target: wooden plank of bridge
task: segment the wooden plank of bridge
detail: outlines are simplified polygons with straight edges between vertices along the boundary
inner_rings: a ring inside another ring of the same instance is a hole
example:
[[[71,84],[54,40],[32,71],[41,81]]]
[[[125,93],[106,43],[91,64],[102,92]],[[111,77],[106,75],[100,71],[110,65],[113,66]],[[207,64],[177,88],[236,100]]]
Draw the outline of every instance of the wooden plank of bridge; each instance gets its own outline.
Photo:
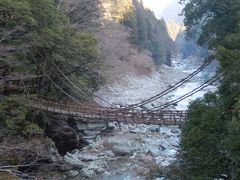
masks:
[[[131,116],[132,120],[132,124],[136,124],[137,118],[136,120],[137,117],[135,112],[132,112]]]
[[[68,104],[57,103],[43,100],[39,100],[37,103],[33,102],[31,103],[34,108],[37,108],[48,111],[53,112],[64,114],[77,116],[82,117],[84,117],[88,119],[97,119],[100,121],[105,121],[103,122],[109,121],[113,122],[114,121],[118,121],[126,123],[146,124],[167,125],[179,125],[185,123],[186,113],[187,112],[181,111],[167,111],[145,112],[141,112],[128,110],[110,109],[105,110],[97,108],[93,108],[91,109],[78,106],[72,106]]]

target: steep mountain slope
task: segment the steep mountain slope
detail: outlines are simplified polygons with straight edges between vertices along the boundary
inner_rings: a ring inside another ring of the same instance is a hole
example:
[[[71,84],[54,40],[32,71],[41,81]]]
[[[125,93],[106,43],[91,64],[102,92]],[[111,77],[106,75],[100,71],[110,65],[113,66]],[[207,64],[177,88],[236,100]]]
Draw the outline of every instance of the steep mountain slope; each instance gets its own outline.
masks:
[[[104,30],[98,33],[98,37],[105,60],[104,60],[106,67],[104,74],[108,76],[110,80],[114,80],[126,74],[131,73],[139,75],[148,75],[155,70],[155,66],[151,56],[150,52],[146,51],[142,52],[138,52],[138,51],[133,45],[129,43],[129,31],[124,28],[124,27],[117,23],[112,21],[113,22],[105,22],[104,26]]]
[[[169,61],[169,57],[173,48],[173,43],[167,33],[167,29],[164,21],[159,21],[150,10],[144,8],[142,4],[137,1],[127,0],[122,1],[110,0],[100,0],[101,18],[101,30],[97,32],[97,35],[101,50],[103,53],[107,70],[103,73],[110,78],[110,81],[130,73],[137,75],[149,75],[157,69],[160,65]]]

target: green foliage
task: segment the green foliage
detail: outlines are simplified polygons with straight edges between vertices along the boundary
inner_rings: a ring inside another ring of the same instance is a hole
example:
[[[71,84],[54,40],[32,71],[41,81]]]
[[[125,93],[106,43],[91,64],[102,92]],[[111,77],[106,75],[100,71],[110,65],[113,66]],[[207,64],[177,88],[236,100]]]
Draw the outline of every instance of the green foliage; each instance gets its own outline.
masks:
[[[216,142],[213,147],[214,153],[212,154],[207,154],[206,158],[213,161],[206,165],[207,169],[202,166],[203,165],[202,161],[194,164],[197,169],[204,168],[204,173],[215,178],[220,173],[225,173],[232,179],[240,179],[240,140],[240,133],[239,129],[240,125],[239,110],[240,88],[240,52],[239,54],[240,48],[239,42],[240,36],[240,0],[218,1],[213,1],[209,0],[205,1],[196,0],[192,0],[187,3],[183,13],[186,17],[185,24],[187,27],[187,34],[189,38],[196,38],[199,44],[208,46],[212,50],[216,52],[216,59],[221,63],[220,72],[223,76],[217,95],[219,98],[219,103],[212,106],[204,105],[209,110],[205,110],[201,107],[193,104],[199,104],[199,101],[195,102],[190,106],[189,125],[186,126],[185,132],[192,132],[189,134],[184,132],[183,136],[182,146],[184,150],[187,167],[191,169],[191,164],[194,158],[202,158],[206,153],[205,151],[201,151],[203,146],[194,146],[194,151],[199,152],[195,154],[191,152],[192,148],[185,140],[186,139],[190,142],[194,141],[195,135],[192,129],[204,127],[202,128],[203,133],[198,135],[202,138],[205,139],[203,143],[212,143],[212,139],[205,137],[206,132],[203,130],[211,128],[214,133],[214,136],[222,138],[215,139]],[[201,115],[192,116],[192,113],[197,111],[201,112]],[[194,171],[194,175],[201,175],[201,171]],[[195,121],[200,121],[202,123],[194,125]],[[215,114],[210,113],[211,110],[216,110]],[[208,124],[203,124],[206,118]],[[223,166],[219,166],[217,162],[221,163]],[[214,122],[218,122],[220,124],[212,123]]]
[[[24,132],[23,130],[24,135],[28,136],[35,135],[42,135],[44,134],[44,130],[40,128],[37,124],[33,123],[29,123],[31,124],[27,124],[25,127]]]
[[[14,95],[6,97],[2,97],[0,103],[0,124],[2,129],[3,127],[6,134],[17,135],[24,135],[39,134],[43,134],[43,130],[38,127],[38,125],[33,123],[27,118],[28,110],[27,108],[23,106],[24,102],[21,96]]]
[[[239,11],[239,1],[235,0],[223,1],[224,0],[218,1],[207,0],[203,2],[196,0],[190,0],[186,5],[183,12],[186,18],[185,18],[184,22],[187,27],[187,33],[188,37],[197,39],[200,45],[208,45],[209,47],[213,47],[220,44],[221,42],[228,33],[233,33],[238,30],[238,26],[236,26],[238,20],[237,18]],[[181,0],[182,3],[186,0]]]
[[[9,97],[5,97],[1,99],[0,104],[0,115],[1,125],[7,128],[8,130],[14,132],[12,133],[17,133],[22,130],[23,127],[25,122],[25,118],[27,113],[27,109],[24,107],[20,105],[21,99],[19,96],[11,96]]]
[[[239,152],[240,147],[240,143],[239,138],[240,140],[240,116],[239,111],[237,112],[235,112],[231,119],[227,123],[226,127],[228,132],[226,137],[224,138],[223,143],[224,146],[226,150],[227,154],[226,156],[230,159],[229,169],[232,179],[238,179],[240,176],[240,150]],[[239,100],[235,108],[240,108],[240,102]]]
[[[32,30],[41,32],[43,29],[43,31],[47,29],[52,31],[56,30],[65,24],[67,20],[67,17],[56,8],[53,0],[41,0],[36,3],[34,0],[30,0],[29,2],[31,6],[31,15],[34,19],[36,23],[35,22],[35,26],[29,28]],[[34,29],[37,28],[39,29]]]
[[[189,108],[187,120],[188,121],[182,135],[183,137],[181,143],[182,150],[184,158],[186,162],[188,174],[194,177],[201,175],[201,177],[214,177],[217,175],[221,175],[225,170],[226,163],[227,163],[223,153],[223,147],[221,147],[221,139],[226,135],[225,131],[223,124],[225,123],[221,116],[221,109],[219,106],[219,101],[218,97],[214,94],[206,94],[203,100],[200,99],[192,102]]]
[[[97,41],[93,34],[86,32],[80,32],[70,24],[67,16],[56,7],[53,0],[42,0],[38,1],[30,0],[24,0],[20,2],[16,1],[5,0],[0,2],[0,9],[3,9],[13,14],[11,19],[6,19],[0,29],[0,36],[6,36],[2,44],[6,47],[11,47],[15,50],[13,50],[2,57],[6,58],[10,65],[11,73],[28,73],[44,75],[46,74],[65,90],[72,95],[76,95],[79,99],[86,98],[81,94],[77,94],[69,87],[70,85],[66,78],[71,79],[74,75],[74,81],[80,90],[89,96],[91,96],[93,91],[99,88],[102,82],[102,78],[95,72],[101,68],[101,63],[97,47]],[[42,95],[51,95],[57,97],[62,97],[62,93],[46,76],[38,83],[38,92],[42,93]],[[20,63],[15,63],[16,59]],[[82,84],[76,82],[84,82]]]
[[[28,1],[8,0],[1,0],[0,4],[0,8],[1,12],[4,11],[6,12],[6,16],[5,18],[1,18],[0,22],[2,26],[1,27],[1,31],[3,27],[4,28],[8,28],[15,27],[18,25],[23,25],[23,23],[26,24],[31,25],[35,23],[34,19],[31,16],[30,8],[31,9],[29,2],[28,4]]]
[[[70,19],[62,11],[58,9],[53,0],[0,0],[0,9],[7,12],[10,15],[0,20],[0,42],[1,44],[0,63],[1,68],[4,67],[4,76],[28,74],[37,75],[43,75],[40,79],[33,83],[38,83],[36,88],[32,89],[29,93],[36,92],[43,96],[49,96],[57,99],[64,100],[65,96],[64,91],[80,100],[86,100],[92,96],[94,91],[98,89],[103,82],[103,78],[97,73],[101,67],[101,61],[98,50],[97,41],[94,35],[88,32],[83,32],[69,23],[73,20],[72,13]],[[19,91],[17,95],[1,96],[0,103],[0,124],[6,134],[27,136],[34,135],[43,135],[43,131],[36,123],[40,123],[23,104],[22,100],[22,96]],[[57,86],[62,87],[62,92]],[[44,116],[44,121],[48,118]]]

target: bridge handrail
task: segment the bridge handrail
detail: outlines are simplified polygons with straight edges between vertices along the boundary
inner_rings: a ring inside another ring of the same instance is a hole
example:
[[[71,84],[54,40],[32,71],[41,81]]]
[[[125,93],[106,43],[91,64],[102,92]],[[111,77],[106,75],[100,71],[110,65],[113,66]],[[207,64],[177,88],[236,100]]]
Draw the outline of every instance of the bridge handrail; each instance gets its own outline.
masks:
[[[38,108],[40,109],[58,113],[69,115],[77,116],[89,119],[98,119],[105,122],[106,121],[116,121],[128,123],[152,124],[165,125],[181,125],[185,123],[186,119],[187,112],[186,111],[174,110],[163,110],[156,112],[151,111],[147,112],[147,111],[143,112],[125,109],[124,111],[119,111],[114,108],[112,109],[105,109],[107,110],[92,108],[92,109],[81,107],[83,106],[72,106],[68,104],[65,104],[52,101],[48,101],[41,99],[35,100],[37,99],[33,100],[30,100],[30,106],[32,106],[32,108]]]

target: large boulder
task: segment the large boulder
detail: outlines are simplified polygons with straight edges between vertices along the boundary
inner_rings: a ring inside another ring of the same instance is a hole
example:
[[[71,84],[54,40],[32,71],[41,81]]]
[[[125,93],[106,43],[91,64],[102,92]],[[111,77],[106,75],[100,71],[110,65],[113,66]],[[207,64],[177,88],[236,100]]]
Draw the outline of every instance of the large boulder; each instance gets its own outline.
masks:
[[[134,149],[128,142],[124,141],[111,141],[109,142],[112,152],[116,155],[122,156],[133,155]]]
[[[46,135],[52,139],[55,143],[56,146],[58,150],[61,155],[65,155],[66,153],[71,151],[75,149],[79,149],[84,147],[84,146],[88,145],[76,132],[67,122],[68,117],[60,116],[49,116],[51,117],[50,124],[47,126],[46,131]]]
[[[89,178],[94,176],[96,174],[100,174],[104,173],[106,168],[107,168],[108,157],[104,156],[102,156],[94,155],[90,153],[83,150],[84,151],[75,150],[75,151],[71,153],[67,153],[64,157],[65,162],[72,165],[74,168],[80,172],[81,176]]]
[[[148,130],[152,132],[159,132],[160,130],[158,126],[149,125]]]
[[[97,121],[85,121],[85,120],[80,118],[74,119],[70,118],[68,121],[71,126],[72,127],[73,127],[77,134],[81,136],[84,141],[89,144],[90,144],[94,143],[97,139],[104,131],[108,130],[108,127],[106,123],[104,123]]]
[[[73,170],[71,170],[66,173],[66,174],[68,178],[72,178],[77,176],[79,173],[80,172]]]
[[[72,153],[67,153],[64,157],[64,161],[72,165],[77,168],[81,169],[87,166],[88,165],[83,162],[78,158],[78,154],[77,153],[71,154]]]
[[[127,145],[128,146],[124,145],[126,146],[118,145],[114,145],[112,148],[113,153],[116,155],[124,156],[128,155],[132,155],[133,153],[131,147]]]

